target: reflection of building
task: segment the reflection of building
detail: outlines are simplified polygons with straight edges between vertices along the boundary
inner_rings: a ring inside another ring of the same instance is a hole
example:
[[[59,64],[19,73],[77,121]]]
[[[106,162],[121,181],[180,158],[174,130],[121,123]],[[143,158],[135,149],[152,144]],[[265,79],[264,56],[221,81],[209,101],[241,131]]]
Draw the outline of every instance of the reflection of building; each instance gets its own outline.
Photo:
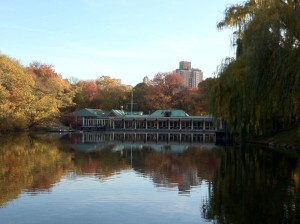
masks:
[[[204,147],[208,149],[212,149],[215,148],[216,139],[216,135],[212,133],[211,134],[205,133],[161,133],[155,132],[143,133],[121,132],[83,132],[81,133],[73,133],[65,136],[64,141],[65,141],[72,145],[75,150],[88,152],[95,151],[103,150],[112,147],[117,151],[126,147],[134,149],[139,149],[145,147],[151,148],[154,152],[182,153],[190,147]]]
[[[182,60],[179,64],[179,69],[176,69],[176,73],[180,75],[183,79],[184,81],[184,85],[187,87],[193,88],[197,88],[199,83],[203,81],[203,72],[199,69],[191,68],[191,62],[183,61]]]
[[[176,169],[172,170],[173,169],[163,172],[153,172],[149,173],[157,187],[165,187],[169,188],[178,187],[179,192],[188,192],[191,188],[192,186],[196,186],[200,184],[200,179],[197,174],[197,169],[193,169],[189,170],[184,168],[186,167],[176,167]]]
[[[194,133],[190,132],[184,133],[179,132],[175,133],[169,133],[151,132],[147,133],[119,132],[84,132],[79,135],[82,136],[78,138],[76,143],[85,143],[89,144],[94,143],[106,143],[113,142],[114,144],[143,145],[153,145],[154,151],[171,151],[174,149],[175,152],[183,151],[181,149],[178,151],[178,148],[174,147],[166,147],[172,145],[173,146],[178,145],[182,146],[201,145],[206,144],[210,145],[215,143],[216,137],[214,133]]]
[[[148,177],[153,181],[156,187],[171,188],[177,188],[180,194],[184,194],[189,193],[194,186],[199,186],[203,180],[211,180],[216,166],[214,149],[216,148],[213,142],[206,142],[200,137],[203,135],[213,140],[215,136],[201,133],[139,133],[117,132],[83,132],[81,133],[71,133],[67,135],[61,140],[72,149],[76,151],[74,160],[80,171],[86,174],[100,175],[102,180],[103,172],[109,170],[118,170],[115,166],[125,169],[130,167]],[[113,172],[108,172],[110,176]]]

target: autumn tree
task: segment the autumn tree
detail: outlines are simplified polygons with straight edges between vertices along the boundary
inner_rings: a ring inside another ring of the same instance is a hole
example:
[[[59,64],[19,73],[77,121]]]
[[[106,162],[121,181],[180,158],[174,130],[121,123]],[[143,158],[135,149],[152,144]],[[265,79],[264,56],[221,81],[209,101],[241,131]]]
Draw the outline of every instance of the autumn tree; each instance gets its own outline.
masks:
[[[118,86],[122,85],[120,81],[121,80],[111,78],[110,76],[105,75],[103,76],[102,76],[98,79],[96,81],[97,85],[100,90],[102,89],[106,89],[116,87],[120,87]]]
[[[1,124],[0,128],[2,131],[7,130],[16,130],[14,129],[22,130],[27,128],[29,122],[27,118],[30,113],[35,97],[32,89],[35,83],[31,76],[27,75],[24,67],[16,60],[9,57],[5,55],[0,55],[0,120]]]
[[[153,80],[151,85],[149,87],[147,99],[152,110],[159,109],[169,109],[174,108],[174,97],[178,92],[182,90],[184,81],[181,76],[174,72],[169,72],[171,73],[160,73],[156,74]]]
[[[56,122],[59,118],[61,113],[68,109],[68,107],[72,106],[74,93],[71,86],[67,80],[62,79],[62,77],[54,70],[53,66],[36,62],[32,62],[27,69],[27,71],[34,80],[35,84],[33,88],[35,97],[30,111],[29,118],[30,123],[29,127],[33,127],[39,125],[51,125],[51,123]]]
[[[173,102],[174,108],[178,108],[182,109],[188,113],[190,115],[205,115],[209,114],[209,95],[210,91],[206,90],[204,85],[205,81],[203,81],[199,87],[200,88],[185,88],[179,92],[174,95],[174,99]]]
[[[73,87],[75,91],[74,103],[76,103],[76,108],[80,108],[91,107],[91,102],[94,100],[98,93],[98,90],[97,85],[95,81],[78,81]]]
[[[127,97],[129,92],[131,91],[131,87],[122,84],[119,80],[113,79],[111,77],[107,76],[102,76],[102,77],[96,80],[96,81],[98,92],[95,98],[92,102],[93,105],[99,108],[107,110],[116,109],[118,109],[125,105],[127,101]]]
[[[198,88],[186,88],[179,92],[179,96],[177,101],[176,102],[180,104],[176,108],[181,108],[185,110],[188,114],[193,115],[206,115],[211,113],[210,106],[210,98],[211,92],[210,87],[211,89],[212,81],[213,79],[209,78],[199,83]]]
[[[83,90],[83,91],[86,95],[89,101],[92,101],[95,97],[96,96],[98,91],[96,82],[92,81],[82,81],[81,83]]]

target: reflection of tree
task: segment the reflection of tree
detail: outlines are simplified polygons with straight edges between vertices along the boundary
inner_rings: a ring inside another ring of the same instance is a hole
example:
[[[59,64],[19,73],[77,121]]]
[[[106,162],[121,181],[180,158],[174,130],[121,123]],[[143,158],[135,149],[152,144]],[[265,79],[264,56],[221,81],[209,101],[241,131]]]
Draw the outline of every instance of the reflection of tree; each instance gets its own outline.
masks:
[[[114,144],[108,142],[108,139],[105,138],[106,141],[93,143],[82,143],[82,135],[78,134],[74,134],[70,135],[66,135],[61,138],[61,145],[64,147],[60,148],[65,151],[67,150],[73,153],[73,158],[74,168],[77,174],[91,175],[95,175],[101,178],[105,178],[111,176],[120,171],[124,169],[128,169],[129,167],[128,163],[122,157],[118,152],[113,151]]]
[[[220,166],[217,171],[211,185],[209,197],[203,208],[203,216],[208,219],[217,219],[218,223],[296,223],[300,216],[300,188],[295,183],[291,177],[299,175],[299,169],[295,171],[297,164],[296,160],[285,157],[278,153],[258,149],[248,150],[241,148],[220,151],[219,155],[221,158]]]
[[[116,153],[108,149],[107,149],[96,151],[89,153],[76,152],[74,155],[74,163],[76,171],[79,174],[83,174],[96,175],[102,178],[106,178],[113,175],[118,172],[122,170],[127,169],[129,168],[129,164],[123,159],[121,157],[119,153]]]
[[[191,186],[195,186],[199,184],[199,179],[197,176],[197,171],[196,167],[187,160],[184,160],[184,156],[179,154],[164,153],[150,152],[145,158],[145,166],[147,174],[151,176],[154,182],[161,186],[170,187],[174,186],[174,184],[178,185],[179,191],[188,191]]]
[[[74,151],[74,156],[73,160],[77,174],[85,174],[96,175],[102,178],[108,177],[123,169],[127,169],[131,166],[135,170],[151,177],[153,181],[157,186],[172,187],[178,187],[179,191],[189,191],[191,187],[199,185],[201,180],[211,181],[213,176],[214,171],[219,164],[218,158],[214,151],[210,151],[205,148],[191,147],[187,150],[182,149],[177,145],[168,145],[164,146],[155,144],[135,145],[126,144],[116,145],[109,141],[110,138],[101,138],[101,141],[93,143],[83,143],[81,135],[74,134],[66,136],[62,139],[64,147]],[[180,151],[184,153],[171,153]]]
[[[157,152],[148,146],[132,150],[132,147],[118,148],[111,144],[102,144],[88,145],[87,149],[90,150],[90,146],[96,146],[95,150],[89,151],[84,151],[85,148],[76,151],[74,147],[77,141],[68,139],[59,141],[56,135],[49,135],[48,133],[46,137],[42,135],[31,137],[25,135],[1,138],[0,159],[0,206],[17,197],[23,191],[36,192],[47,191],[64,176],[71,170],[80,175],[93,175],[103,180],[123,170],[131,167],[135,170],[151,177],[158,186],[178,187],[180,191],[188,191],[191,187],[199,184],[202,179],[211,180],[212,175],[218,163],[215,153],[209,151],[205,149],[199,148],[189,149],[183,153]]]
[[[23,190],[32,192],[37,191],[46,191],[50,189],[52,185],[60,180],[67,172],[71,165],[71,158],[70,154],[62,152],[57,149],[57,142],[50,141],[44,142],[24,135],[22,136],[17,136],[2,138],[0,145],[1,145],[0,152],[0,206],[17,197]]]
[[[127,152],[126,155],[132,156],[132,165],[134,169],[147,175],[149,175],[158,186],[169,187],[178,187],[179,191],[189,191],[191,187],[199,185],[201,180],[210,180],[218,164],[216,156],[213,152],[211,152],[204,148],[191,148],[183,153],[172,153],[166,152],[162,153],[151,150],[151,148],[144,147],[143,150],[134,150],[131,154]]]

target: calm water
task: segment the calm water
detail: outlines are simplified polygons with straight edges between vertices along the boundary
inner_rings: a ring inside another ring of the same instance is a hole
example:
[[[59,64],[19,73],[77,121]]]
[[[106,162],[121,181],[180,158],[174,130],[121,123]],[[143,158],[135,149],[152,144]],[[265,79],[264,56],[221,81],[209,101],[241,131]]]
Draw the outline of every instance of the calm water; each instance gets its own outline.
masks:
[[[215,145],[213,137],[208,135],[150,134],[129,134],[117,133],[103,134],[88,133],[84,134],[60,135],[11,136],[0,139],[0,223],[100,223],[243,223],[300,223],[300,158],[298,154],[278,152],[253,146],[225,147]]]

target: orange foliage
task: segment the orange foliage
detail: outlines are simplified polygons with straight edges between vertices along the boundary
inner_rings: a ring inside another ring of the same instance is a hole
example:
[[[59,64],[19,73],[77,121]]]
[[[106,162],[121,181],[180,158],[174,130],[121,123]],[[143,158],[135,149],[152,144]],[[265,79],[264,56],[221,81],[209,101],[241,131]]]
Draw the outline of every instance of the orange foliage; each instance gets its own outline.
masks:
[[[88,97],[89,101],[92,101],[94,99],[98,92],[97,85],[95,81],[81,81],[79,84],[82,88],[83,93]]]

